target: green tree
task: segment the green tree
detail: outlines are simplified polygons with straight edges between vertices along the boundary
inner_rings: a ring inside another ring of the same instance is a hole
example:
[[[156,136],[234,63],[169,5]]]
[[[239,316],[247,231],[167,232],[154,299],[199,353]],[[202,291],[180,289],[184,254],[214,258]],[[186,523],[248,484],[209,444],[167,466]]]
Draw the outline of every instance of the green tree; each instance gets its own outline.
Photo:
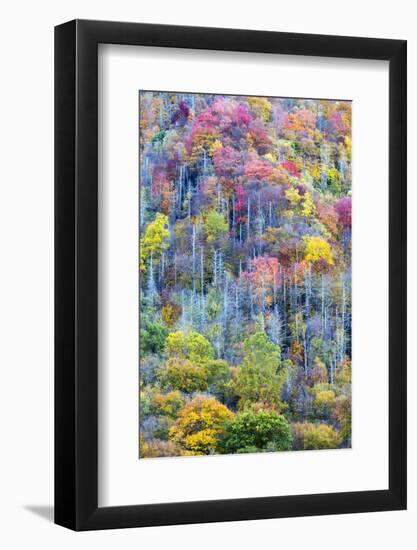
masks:
[[[223,214],[218,213],[216,210],[213,209],[208,212],[206,220],[206,227],[207,241],[212,242],[225,235],[228,231],[228,225]]]
[[[292,445],[292,434],[290,426],[286,419],[281,415],[273,411],[267,411],[261,410],[257,412],[247,411],[239,414],[233,419],[225,424],[223,433],[219,442],[218,447],[219,452],[225,454],[231,453],[254,452],[261,450],[276,451],[281,451],[290,450]]]
[[[243,409],[255,404],[278,408],[278,410],[281,404],[280,398],[281,388],[286,376],[286,369],[280,369],[280,347],[272,343],[263,332],[258,332],[245,340],[244,345],[245,356],[241,366],[237,373],[236,386],[236,393],[240,396],[239,407]]]
[[[140,331],[140,352],[141,358],[148,353],[160,353],[164,349],[168,331],[166,327],[160,323],[156,322],[148,322]]]
[[[214,349],[208,340],[202,335],[194,331],[187,332],[177,331],[169,334],[166,340],[165,352],[169,355],[188,359],[192,362],[201,365],[214,358]]]
[[[162,143],[166,134],[166,131],[162,130],[158,131],[160,132],[155,133],[155,134],[152,138],[152,144]]]
[[[207,371],[205,367],[194,363],[189,360],[176,357],[168,359],[164,365],[160,368],[159,377],[161,387],[165,389],[178,390],[187,393],[192,393],[198,391],[206,391],[208,386],[207,377]]]
[[[229,365],[226,361],[217,359],[219,360],[210,360],[206,363],[206,367],[208,376],[208,382],[210,391],[218,398],[222,401],[224,401],[227,393],[228,393],[228,385],[231,380],[231,370]]]

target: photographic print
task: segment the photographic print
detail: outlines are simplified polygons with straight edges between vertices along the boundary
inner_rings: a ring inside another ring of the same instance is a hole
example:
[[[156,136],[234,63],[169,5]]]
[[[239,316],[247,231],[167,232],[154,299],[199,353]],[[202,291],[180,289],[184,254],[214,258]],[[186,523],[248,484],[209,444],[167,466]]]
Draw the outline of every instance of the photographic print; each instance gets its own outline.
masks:
[[[351,448],[351,102],[346,100],[242,96],[161,91],[139,91],[139,313],[139,458],[147,458]]]

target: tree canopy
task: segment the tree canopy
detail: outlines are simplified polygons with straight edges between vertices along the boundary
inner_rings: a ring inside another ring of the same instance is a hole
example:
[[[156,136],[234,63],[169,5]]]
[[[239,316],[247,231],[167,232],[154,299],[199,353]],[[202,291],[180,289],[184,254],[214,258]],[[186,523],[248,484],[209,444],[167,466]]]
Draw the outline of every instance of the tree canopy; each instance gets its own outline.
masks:
[[[352,310],[351,289],[352,161],[351,107],[350,101],[142,91],[139,96],[139,257],[140,457],[201,455],[219,453],[266,452],[351,447],[351,326]]]

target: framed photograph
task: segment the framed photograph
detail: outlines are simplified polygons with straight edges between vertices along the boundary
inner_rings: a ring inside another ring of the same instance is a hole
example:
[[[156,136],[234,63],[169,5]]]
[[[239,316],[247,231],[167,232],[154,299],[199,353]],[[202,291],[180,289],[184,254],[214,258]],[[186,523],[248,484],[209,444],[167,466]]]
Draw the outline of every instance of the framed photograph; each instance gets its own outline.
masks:
[[[76,530],[86,530],[406,509],[406,41],[394,40],[76,20],[55,28],[55,320],[55,523]]]

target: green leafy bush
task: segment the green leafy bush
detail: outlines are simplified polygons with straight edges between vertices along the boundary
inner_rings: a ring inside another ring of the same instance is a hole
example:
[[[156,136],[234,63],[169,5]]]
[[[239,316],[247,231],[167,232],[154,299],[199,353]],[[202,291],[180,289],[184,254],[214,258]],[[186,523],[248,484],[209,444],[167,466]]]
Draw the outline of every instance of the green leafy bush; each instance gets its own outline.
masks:
[[[224,431],[219,443],[218,448],[219,452],[224,454],[240,452],[253,452],[261,450],[266,450],[283,451],[290,450],[292,445],[292,434],[290,426],[286,419],[282,416],[273,411],[265,411],[261,410],[257,412],[247,411],[239,414],[232,420],[226,423],[224,427]]]

